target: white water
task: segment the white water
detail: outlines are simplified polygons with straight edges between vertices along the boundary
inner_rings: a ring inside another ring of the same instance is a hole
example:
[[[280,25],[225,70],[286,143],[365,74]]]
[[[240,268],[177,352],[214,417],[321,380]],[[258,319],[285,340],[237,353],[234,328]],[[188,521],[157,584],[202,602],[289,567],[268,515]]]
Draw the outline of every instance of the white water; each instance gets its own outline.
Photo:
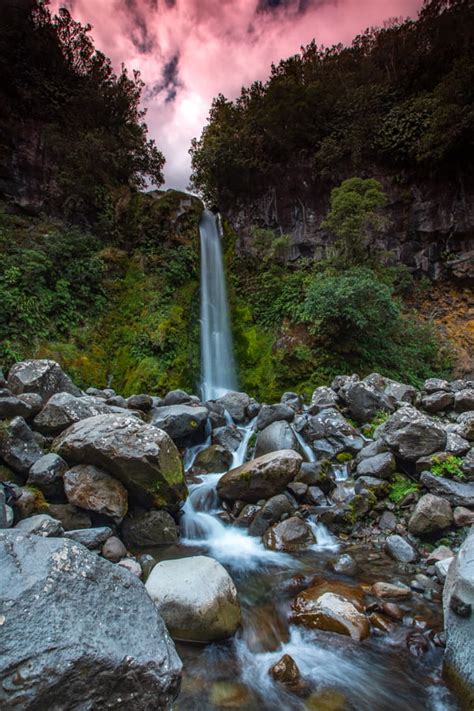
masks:
[[[199,226],[201,243],[201,387],[203,400],[215,399],[229,391],[237,389],[237,380],[235,370],[228,304],[221,246],[221,238],[216,216],[210,210],[205,210]]]
[[[307,443],[299,432],[293,427],[293,431],[300,447],[301,451],[305,456],[307,461],[311,463],[316,461],[316,455],[312,447]]]

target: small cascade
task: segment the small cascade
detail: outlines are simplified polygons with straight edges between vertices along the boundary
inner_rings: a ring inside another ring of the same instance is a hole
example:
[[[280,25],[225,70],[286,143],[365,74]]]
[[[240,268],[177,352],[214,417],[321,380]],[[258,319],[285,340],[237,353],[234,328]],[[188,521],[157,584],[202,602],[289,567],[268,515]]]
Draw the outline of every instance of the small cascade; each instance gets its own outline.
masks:
[[[215,399],[229,391],[238,389],[233,352],[231,329],[221,245],[221,237],[217,217],[209,210],[204,210],[199,227],[201,243],[201,387],[203,400]]]
[[[297,431],[295,427],[292,427],[293,432],[298,442],[301,451],[305,457],[308,462],[316,462],[316,455],[313,449],[304,439],[301,434]]]

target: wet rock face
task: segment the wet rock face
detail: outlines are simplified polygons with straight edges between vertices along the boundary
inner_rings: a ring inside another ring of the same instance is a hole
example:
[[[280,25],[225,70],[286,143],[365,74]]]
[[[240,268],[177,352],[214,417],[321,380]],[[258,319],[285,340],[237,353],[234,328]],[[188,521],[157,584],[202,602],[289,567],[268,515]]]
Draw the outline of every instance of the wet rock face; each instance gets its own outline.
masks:
[[[126,487],[130,496],[137,504],[175,510],[184,500],[187,492],[180,455],[172,440],[166,433],[154,426],[143,423],[135,417],[119,415],[99,415],[74,424],[58,437],[53,444],[53,450],[71,464],[92,464],[108,471]]]
[[[468,507],[474,507],[474,481],[465,482],[461,482],[436,476],[428,472],[423,472],[420,478],[421,483],[431,492],[448,500],[452,505]]]
[[[233,458],[232,453],[220,445],[214,444],[198,453],[193,464],[193,471],[196,473],[221,473],[227,471],[232,463]]]
[[[251,398],[246,393],[236,392],[229,392],[217,400],[231,416],[234,421],[238,423],[244,422],[247,418],[247,409],[251,404]]]
[[[421,536],[439,532],[451,526],[453,522],[453,516],[451,506],[447,500],[430,494],[426,494],[420,498],[408,522],[408,528],[411,533]]]
[[[386,395],[371,384],[362,381],[360,382],[352,383],[345,387],[340,391],[340,395],[348,406],[350,416],[360,422],[369,422],[379,411],[393,412],[393,403]]]
[[[315,544],[316,540],[310,526],[299,517],[293,516],[267,529],[263,537],[263,542],[265,547],[271,550],[287,552],[297,552]]]
[[[184,442],[188,444],[196,438],[198,438],[202,435],[209,413],[206,407],[195,407],[184,405],[174,405],[155,408],[152,414],[152,422],[154,426],[163,430],[170,436],[172,440],[179,444]]]
[[[290,655],[285,654],[273,665],[269,671],[274,680],[278,682],[289,686],[290,687],[297,685],[301,677],[300,672],[296,663]]]
[[[390,479],[396,470],[396,464],[394,456],[389,452],[384,452],[371,457],[364,458],[357,466],[357,476],[368,476],[383,479]]]
[[[282,492],[290,481],[298,474],[303,458],[293,450],[282,450],[256,458],[230,471],[222,476],[217,485],[218,494],[224,499],[239,500],[255,503],[261,499],[266,499]]]
[[[118,481],[101,469],[92,465],[77,465],[64,473],[64,490],[69,503],[90,511],[108,516],[118,523],[124,518],[128,508],[128,494],[126,488]]]
[[[281,494],[270,498],[256,514],[249,527],[249,534],[252,536],[262,536],[271,525],[279,521],[284,514],[293,514],[294,508],[287,496]]]
[[[298,443],[295,435],[291,427],[287,421],[276,421],[266,427],[258,433],[256,442],[255,455],[259,457],[266,454],[284,449],[291,449],[298,450]]]
[[[474,531],[470,532],[448,569],[443,594],[443,600],[445,627],[447,636],[446,649],[444,660],[445,671],[449,679],[460,695],[465,709],[474,707],[474,646],[472,642],[474,638]]]
[[[145,586],[148,593],[160,612],[173,638],[191,641],[208,642],[226,638],[234,634],[240,624],[241,616],[236,588],[230,576],[222,565],[215,560],[204,556],[196,556],[182,559],[162,561],[153,568]]]
[[[22,417],[15,417],[11,421],[4,424],[0,430],[0,458],[15,472],[22,475],[27,475],[32,465],[42,457],[44,453],[37,443],[32,432],[25,421]]]
[[[312,587],[299,594],[292,603],[292,621],[310,628],[333,632],[349,636],[356,641],[360,641],[368,637],[370,633],[368,620],[364,613],[364,608],[361,594],[358,590],[342,584],[323,583]]]
[[[17,395],[21,393],[37,393],[42,397],[44,404],[48,401],[50,397],[56,393],[65,392],[77,397],[81,395],[81,391],[62,370],[58,363],[52,360],[28,360],[13,365],[9,371],[7,383],[11,392]]]
[[[180,690],[181,663],[161,617],[146,592],[142,583],[124,570],[88,551],[82,546],[67,539],[47,538],[10,531],[0,533],[0,610],[2,617],[2,653],[0,661],[0,706],[7,708],[40,709],[64,707],[66,693],[68,708],[119,708],[125,706],[144,711],[151,708],[167,708]],[[25,649],[29,660],[25,663]]]
[[[447,439],[446,431],[437,423],[429,417],[410,406],[401,408],[391,416],[389,420],[381,427],[381,439],[394,454],[404,460],[413,462],[422,457],[445,450]]]
[[[296,412],[289,405],[282,403],[272,405],[263,405],[257,417],[256,426],[257,430],[263,430],[274,422],[281,421],[291,422],[294,418]]]

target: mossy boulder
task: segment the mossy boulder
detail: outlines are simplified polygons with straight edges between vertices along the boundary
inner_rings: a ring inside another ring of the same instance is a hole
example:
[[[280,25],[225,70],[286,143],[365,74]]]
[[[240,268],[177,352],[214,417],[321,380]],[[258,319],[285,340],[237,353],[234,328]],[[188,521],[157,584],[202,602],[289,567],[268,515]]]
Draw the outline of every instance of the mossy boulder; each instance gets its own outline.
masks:
[[[53,441],[53,450],[59,454],[70,464],[92,464],[102,468],[121,481],[128,491],[131,501],[144,506],[162,508],[174,511],[184,502],[187,494],[182,462],[178,451],[170,436],[158,428],[144,423],[132,416],[106,414],[89,418],[74,424]]]
[[[242,465],[227,472],[218,482],[217,491],[222,498],[232,500],[238,499],[254,503],[261,499],[265,499],[283,492],[289,482],[293,480],[300,470],[302,458],[298,453],[292,450],[286,449],[267,454],[247,462]]]

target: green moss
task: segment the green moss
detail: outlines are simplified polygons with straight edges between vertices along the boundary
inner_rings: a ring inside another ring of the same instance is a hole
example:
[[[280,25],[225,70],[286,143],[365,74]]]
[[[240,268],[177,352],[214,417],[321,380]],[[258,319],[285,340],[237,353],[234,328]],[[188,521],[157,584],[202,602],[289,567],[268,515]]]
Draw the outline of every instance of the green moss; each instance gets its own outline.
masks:
[[[362,430],[363,433],[366,437],[373,438],[375,431],[379,426],[383,424],[389,419],[390,415],[388,412],[382,411],[378,411],[375,415],[369,424],[364,426]]]
[[[336,460],[340,463],[346,463],[353,460],[353,456],[351,453],[347,452],[342,452],[336,455]]]
[[[459,457],[452,455],[445,457],[435,456],[431,457],[431,473],[436,476],[443,477],[464,479],[465,477],[463,470],[462,471],[463,460]]]
[[[393,481],[390,486],[388,497],[393,503],[397,504],[404,499],[405,496],[411,493],[415,493],[419,490],[419,486],[409,479],[400,474],[396,474]]]
[[[44,496],[41,490],[35,486],[31,485],[26,485],[25,488],[34,495],[34,500],[35,510],[39,513],[46,513],[49,509],[49,505]]]

